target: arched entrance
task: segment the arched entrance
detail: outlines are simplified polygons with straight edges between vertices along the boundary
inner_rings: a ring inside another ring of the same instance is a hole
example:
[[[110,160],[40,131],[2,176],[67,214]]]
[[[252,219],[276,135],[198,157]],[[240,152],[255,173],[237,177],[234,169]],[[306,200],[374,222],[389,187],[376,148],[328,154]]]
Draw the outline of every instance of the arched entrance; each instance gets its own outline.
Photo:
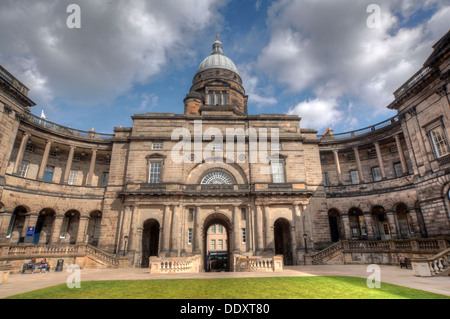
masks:
[[[350,230],[350,235],[352,239],[360,239],[363,237],[367,236],[365,222],[361,209],[354,207],[350,209],[348,213]]]
[[[284,218],[280,218],[275,221],[274,226],[275,255],[283,255],[283,260],[285,265],[293,265],[292,241],[290,229],[290,224],[288,220]]]
[[[343,238],[342,224],[339,211],[335,209],[330,209],[328,213],[330,230],[330,234],[332,242],[337,242],[341,239]]]
[[[33,243],[36,244],[49,244],[51,236],[53,225],[55,218],[55,212],[50,209],[43,209],[39,214],[36,225],[35,233]]]
[[[65,215],[63,220],[63,224],[61,228],[61,233],[60,238],[62,243],[75,244],[77,239],[78,231],[80,220],[80,214],[78,211],[74,210],[69,210]]]
[[[13,213],[11,217],[7,232],[7,238],[10,238],[10,243],[12,244],[16,244],[24,241],[24,237],[23,230],[25,223],[26,218],[27,210],[24,206],[19,206],[15,208]]]
[[[391,239],[391,235],[390,228],[385,209],[381,206],[374,206],[372,210],[373,219],[375,222],[376,228],[378,229],[377,233],[377,238],[382,240],[386,240]]]
[[[396,212],[399,228],[399,238],[403,239],[407,239],[411,237],[411,236],[414,232],[412,225],[412,221],[410,213],[407,206],[403,203],[402,203],[396,206]]]
[[[149,219],[144,222],[143,226],[142,241],[142,255],[141,268],[149,268],[149,258],[152,256],[158,256],[159,252],[160,225],[158,221],[154,219]]]
[[[203,249],[202,251],[205,271],[231,271],[232,255],[231,256],[232,246],[232,237],[231,232],[232,226],[228,217],[220,213],[213,213],[207,217],[204,223],[202,234],[203,242]],[[220,240],[222,240],[222,246],[220,246]],[[221,228],[223,232],[219,232]],[[212,244],[215,239],[214,245]]]

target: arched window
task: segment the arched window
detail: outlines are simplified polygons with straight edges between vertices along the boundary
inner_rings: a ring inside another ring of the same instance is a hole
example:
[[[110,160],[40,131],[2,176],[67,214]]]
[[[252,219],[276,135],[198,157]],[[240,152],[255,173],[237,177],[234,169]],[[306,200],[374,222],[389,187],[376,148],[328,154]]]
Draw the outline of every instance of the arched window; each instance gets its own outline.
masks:
[[[201,180],[201,184],[205,185],[216,184],[235,184],[234,179],[225,173],[223,172],[213,172],[208,174]]]

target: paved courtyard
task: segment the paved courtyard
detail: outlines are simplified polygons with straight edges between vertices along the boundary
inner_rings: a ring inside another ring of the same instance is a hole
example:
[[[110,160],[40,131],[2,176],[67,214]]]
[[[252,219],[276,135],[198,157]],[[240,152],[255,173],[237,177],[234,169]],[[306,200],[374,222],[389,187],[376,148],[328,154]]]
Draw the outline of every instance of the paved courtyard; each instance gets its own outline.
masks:
[[[363,278],[367,278],[372,272],[367,272],[367,265],[322,265],[318,266],[294,266],[286,267],[282,272],[268,273],[234,273],[230,272],[190,274],[150,275],[149,269],[85,269],[81,271],[81,287],[83,281],[122,280],[173,279],[193,279],[226,278],[263,277],[292,276],[354,276]],[[401,269],[397,266],[391,266],[381,265],[381,281],[384,282],[431,292],[450,296],[450,277],[415,277],[411,269]],[[52,272],[48,273],[23,274],[11,274],[8,283],[0,285],[0,298],[6,297],[34,290],[65,283],[70,274],[66,272]]]

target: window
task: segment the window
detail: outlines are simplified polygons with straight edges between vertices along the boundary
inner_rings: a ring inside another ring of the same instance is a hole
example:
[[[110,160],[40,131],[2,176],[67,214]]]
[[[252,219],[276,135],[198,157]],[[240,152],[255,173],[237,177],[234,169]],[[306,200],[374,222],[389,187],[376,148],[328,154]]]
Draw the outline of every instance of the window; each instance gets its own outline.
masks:
[[[202,179],[201,184],[205,185],[212,184],[234,184],[234,182],[232,178],[226,174],[222,172],[214,172],[207,175]]]
[[[51,151],[50,149],[49,156],[52,157],[57,157],[58,155],[58,154],[57,150],[53,149]]]
[[[349,154],[347,157],[348,161],[350,162],[354,162],[356,161],[356,157],[355,154]]]
[[[242,228],[241,230],[242,238],[242,243],[246,243],[246,238],[247,240],[246,235],[246,228]]]
[[[27,176],[28,171],[30,162],[23,161],[20,165],[19,168],[18,173],[20,177],[22,177],[26,178]]]
[[[216,240],[212,239],[210,243],[210,246],[211,250],[215,250],[216,248]]]
[[[323,183],[324,186],[329,186],[328,175],[326,172],[324,173],[322,173]]]
[[[380,181],[382,180],[381,171],[379,167],[373,167],[372,170],[372,177],[374,182],[376,181]]]
[[[109,172],[104,172],[102,176],[101,185],[101,187],[106,187],[108,184],[109,176]]]
[[[216,232],[216,227],[217,226],[213,225],[211,227],[211,234],[215,234]]]
[[[163,150],[163,143],[159,142],[157,143],[152,143],[152,150]]]
[[[25,150],[29,152],[34,152],[35,148],[35,145],[30,142],[26,144],[26,146]]]
[[[194,216],[194,208],[189,208],[189,212],[188,219],[189,222],[193,222]]]
[[[403,171],[401,163],[395,163],[394,166],[395,176],[398,177],[404,176],[403,175]]]
[[[368,156],[370,159],[375,158],[377,158],[377,153],[375,149],[372,149],[368,151]]]
[[[351,178],[352,184],[358,184],[360,183],[359,178],[359,176],[358,171],[352,170],[354,171],[350,171]]]
[[[11,238],[12,233],[16,217],[16,214],[12,214],[11,217],[10,221],[6,234],[6,238]]]
[[[69,174],[69,178],[68,183],[70,185],[76,185],[77,181],[77,179],[78,171],[71,170]]]
[[[429,133],[435,150],[436,156],[439,158],[449,154],[448,144],[447,143],[443,130],[441,126],[439,126],[429,131]]]
[[[53,180],[53,176],[55,167],[49,166],[47,166],[44,173],[44,182],[49,182],[50,184]]]
[[[223,241],[224,240],[220,239],[218,241],[218,249],[221,250],[223,249]]]
[[[272,161],[271,164],[272,171],[272,175],[273,183],[285,183],[284,168],[283,164],[282,162],[278,162]]]
[[[206,101],[207,105],[212,105],[216,106],[223,105],[228,105],[229,101],[228,100],[228,94],[226,91],[220,92],[222,91],[210,91],[207,93],[207,97]]]
[[[221,234],[223,233],[223,226],[222,225],[218,225],[218,233]]]
[[[397,153],[398,151],[398,149],[396,145],[394,145],[389,148],[391,153]]]
[[[156,184],[160,183],[161,178],[162,164],[161,162],[152,162],[154,163],[150,163],[149,178],[149,183],[152,184]]]
[[[188,244],[192,244],[193,230],[194,229],[190,228],[188,230]]]

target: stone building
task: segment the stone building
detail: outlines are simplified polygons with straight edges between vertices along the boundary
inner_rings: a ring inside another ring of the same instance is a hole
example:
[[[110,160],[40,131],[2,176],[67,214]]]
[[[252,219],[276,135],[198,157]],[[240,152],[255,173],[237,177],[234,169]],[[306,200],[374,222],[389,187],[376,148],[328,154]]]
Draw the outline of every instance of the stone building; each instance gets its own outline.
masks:
[[[248,115],[247,96],[237,66],[225,55],[221,41],[214,42],[212,54],[200,64],[184,102],[184,114],[152,113],[132,115],[133,127],[116,127],[112,135],[80,131],[41,119],[31,114],[29,109],[36,104],[28,97],[28,89],[4,68],[0,68],[0,241],[3,261],[19,260],[31,255],[56,257],[89,255],[92,264],[114,264],[119,257],[130,267],[148,267],[150,257],[157,256],[163,260],[199,257],[201,270],[205,264],[207,231],[211,225],[220,225],[225,231],[229,257],[268,258],[281,254],[285,265],[302,264],[337,241],[373,242],[397,239],[446,238],[450,235],[450,208],[449,87],[449,32],[434,47],[433,53],[418,72],[394,93],[395,101],[388,107],[399,112],[395,117],[370,127],[347,133],[336,134],[330,129],[318,137],[316,129],[302,128],[299,116],[276,114]],[[435,245],[436,250],[448,247],[448,238]],[[230,270],[238,269],[230,263]]]

